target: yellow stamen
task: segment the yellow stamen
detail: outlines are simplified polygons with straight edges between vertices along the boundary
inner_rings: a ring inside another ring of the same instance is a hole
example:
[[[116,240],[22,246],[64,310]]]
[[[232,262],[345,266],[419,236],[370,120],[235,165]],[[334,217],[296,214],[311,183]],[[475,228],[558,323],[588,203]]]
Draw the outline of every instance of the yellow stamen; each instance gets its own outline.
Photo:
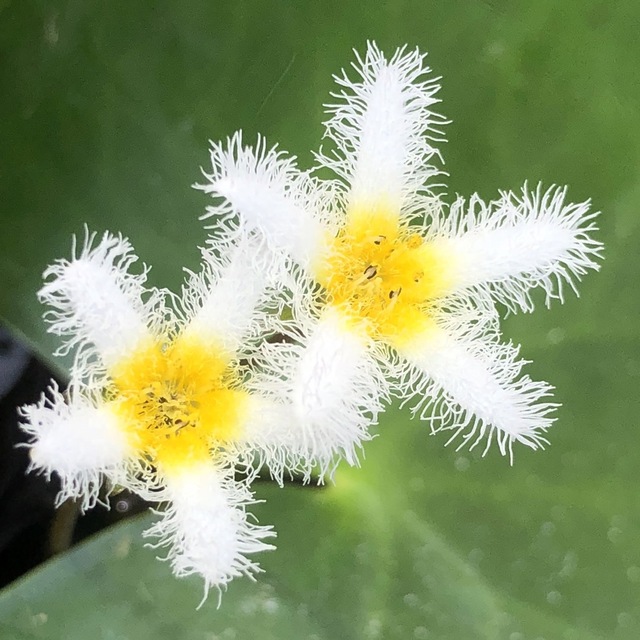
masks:
[[[426,242],[408,226],[399,224],[398,216],[388,209],[382,208],[377,210],[356,210],[349,213],[347,225],[334,237],[328,240],[328,248],[322,259],[315,265],[316,279],[325,288],[326,304],[340,308],[350,319],[363,321],[370,334],[396,345],[430,328],[433,323],[429,316],[429,302],[445,294],[450,286],[451,263],[435,244]]]
[[[128,430],[131,441],[143,460],[174,469],[209,459],[211,451],[228,445],[238,438],[248,394],[233,388],[238,380],[226,354],[211,345],[192,338],[179,338],[165,345],[153,343],[139,349],[111,371],[113,386],[109,393],[112,407]]]

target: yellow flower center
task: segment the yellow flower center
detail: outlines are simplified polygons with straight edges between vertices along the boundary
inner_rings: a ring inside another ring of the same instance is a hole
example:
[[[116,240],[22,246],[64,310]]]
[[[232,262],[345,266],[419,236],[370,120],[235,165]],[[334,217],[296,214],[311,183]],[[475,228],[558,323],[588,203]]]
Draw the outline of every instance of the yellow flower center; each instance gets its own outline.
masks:
[[[434,244],[428,243],[408,226],[400,224],[397,216],[392,211],[382,208],[378,210],[357,210],[349,213],[347,225],[333,238],[329,240],[327,251],[315,267],[316,279],[325,288],[326,304],[339,308],[349,319],[362,321],[370,334],[397,345],[432,326],[428,311],[429,302],[445,294],[449,283],[447,260]]]
[[[142,460],[168,468],[178,468],[209,459],[211,452],[229,445],[239,437],[248,394],[233,388],[238,381],[238,375],[229,364],[229,358],[223,352],[197,340],[179,338],[168,344],[153,343],[139,349],[111,372],[113,386],[109,393],[112,407],[119,416]]]

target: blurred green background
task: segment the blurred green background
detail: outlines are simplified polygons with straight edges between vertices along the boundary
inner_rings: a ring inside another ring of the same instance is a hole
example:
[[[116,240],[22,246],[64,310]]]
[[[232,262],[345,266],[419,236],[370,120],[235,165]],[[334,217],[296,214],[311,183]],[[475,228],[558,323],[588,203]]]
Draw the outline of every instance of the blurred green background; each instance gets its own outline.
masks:
[[[241,127],[250,141],[259,131],[309,164],[322,134],[323,105],[333,87],[331,79],[371,37],[389,53],[404,43],[430,52],[430,64],[443,83],[441,112],[451,119],[444,148],[450,196],[478,192],[489,200],[500,189],[518,189],[524,181],[568,184],[570,200],[590,199],[602,213],[600,238],[606,243],[606,262],[565,305],[509,318],[504,324],[505,336],[521,343],[532,376],[553,382],[562,405],[548,451],[532,453],[519,447],[513,469],[494,449],[485,459],[444,447],[445,436],[428,437],[426,427],[395,408],[385,415],[360,469],[340,468],[335,486],[324,489],[257,485],[260,522],[276,525],[279,549],[260,558],[265,571],[255,584],[246,579],[233,582],[217,610],[215,595],[196,613],[202,589],[198,580],[176,581],[139,538],[146,520],[122,524],[27,576],[0,595],[0,637],[11,639],[203,639],[477,639],[534,640],[631,639],[640,638],[640,446],[638,384],[640,380],[639,294],[640,180],[640,5],[637,0],[597,1],[400,0],[375,3],[345,1],[213,1],[0,0],[0,316],[48,358],[56,343],[46,333],[35,296],[45,264],[69,253],[70,237],[86,222],[91,229],[122,231],[152,268],[153,283],[178,287],[184,267],[196,267],[204,234],[198,218],[208,200],[190,187],[208,161],[207,140],[225,138]]]

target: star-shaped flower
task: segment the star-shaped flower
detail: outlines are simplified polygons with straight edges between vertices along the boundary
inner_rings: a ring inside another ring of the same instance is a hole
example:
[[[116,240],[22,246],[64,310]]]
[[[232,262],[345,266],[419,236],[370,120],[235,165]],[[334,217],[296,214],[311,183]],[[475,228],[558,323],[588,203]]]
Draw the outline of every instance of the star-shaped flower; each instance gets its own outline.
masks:
[[[523,375],[517,346],[500,342],[496,300],[511,309],[532,310],[531,289],[542,288],[548,303],[554,298],[562,299],[565,285],[572,287],[589,269],[597,269],[601,246],[591,235],[596,229],[588,203],[565,203],[565,189],[523,189],[521,196],[504,191],[496,201],[485,203],[476,195],[448,206],[434,192],[439,171],[431,162],[440,156],[434,145],[443,138],[438,128],[445,120],[432,111],[439,88],[419,51],[398,50],[389,61],[375,45],[370,43],[365,57],[354,62],[355,80],[344,74],[335,78],[340,88],[328,110],[325,134],[334,150],[317,155],[317,169],[331,171],[337,178],[323,181],[316,173],[299,171],[294,159],[260,141],[255,149],[243,145],[240,133],[224,144],[212,144],[212,168],[200,188],[217,198],[207,214],[215,217],[237,215],[241,225],[264,236],[275,252],[286,251],[297,263],[300,275],[294,306],[305,337],[297,359],[281,356],[279,370],[292,370],[290,397],[302,396],[311,384],[316,391],[313,407],[330,407],[343,397],[354,407],[369,408],[374,400],[392,393],[404,399],[419,398],[414,410],[431,422],[432,430],[449,429],[472,447],[485,439],[487,448],[495,435],[501,453],[511,456],[515,440],[535,449],[546,443],[544,434],[553,421],[549,386]],[[365,429],[345,431],[342,449],[354,451],[366,433]],[[314,433],[314,412],[300,402],[297,416]],[[323,367],[312,367],[316,378],[304,377],[305,363],[323,362]]]
[[[128,240],[106,233],[99,242],[88,233],[82,250],[70,260],[61,260],[47,269],[40,299],[51,307],[46,315],[51,331],[67,339],[59,353],[75,352],[67,399],[54,384],[39,404],[22,407],[23,427],[31,436],[30,451],[33,467],[49,476],[55,471],[62,481],[58,502],[70,497],[80,499],[84,510],[96,504],[103,480],[132,490],[153,503],[167,503],[168,507],[145,535],[159,538],[156,546],[167,547],[173,571],[178,577],[196,573],[204,578],[206,589],[225,586],[233,577],[258,571],[258,565],[247,556],[273,547],[265,541],[275,535],[270,528],[253,523],[245,508],[254,501],[248,486],[256,456],[281,474],[288,423],[276,389],[265,389],[259,373],[250,371],[246,365],[266,323],[265,278],[270,271],[263,259],[266,254],[256,242],[246,238],[218,238],[217,251],[203,250],[204,268],[200,274],[189,274],[180,299],[167,291],[145,288],[147,268],[135,275],[130,268],[137,259]],[[233,473],[238,464],[248,471],[249,479],[237,482]]]

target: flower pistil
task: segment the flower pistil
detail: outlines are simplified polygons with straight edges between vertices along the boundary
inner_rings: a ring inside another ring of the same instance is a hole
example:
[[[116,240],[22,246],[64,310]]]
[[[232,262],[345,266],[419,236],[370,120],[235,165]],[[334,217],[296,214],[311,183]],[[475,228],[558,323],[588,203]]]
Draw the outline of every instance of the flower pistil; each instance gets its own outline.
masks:
[[[363,322],[371,336],[396,344],[423,332],[431,323],[428,311],[429,301],[441,297],[449,286],[451,275],[450,261],[436,245],[424,241],[423,237],[408,225],[401,225],[397,216],[385,208],[372,211],[358,209],[349,213],[346,224],[327,244],[327,250],[315,267],[316,279],[325,289],[326,302],[353,320]]]
[[[113,368],[111,375],[113,383],[110,390],[112,410],[119,416],[141,458],[174,468],[209,459],[211,450],[230,444],[241,435],[244,410],[250,394],[233,387],[239,382],[239,376],[224,352],[209,344],[203,343],[193,338],[181,337],[166,344],[154,342],[139,349]]]

